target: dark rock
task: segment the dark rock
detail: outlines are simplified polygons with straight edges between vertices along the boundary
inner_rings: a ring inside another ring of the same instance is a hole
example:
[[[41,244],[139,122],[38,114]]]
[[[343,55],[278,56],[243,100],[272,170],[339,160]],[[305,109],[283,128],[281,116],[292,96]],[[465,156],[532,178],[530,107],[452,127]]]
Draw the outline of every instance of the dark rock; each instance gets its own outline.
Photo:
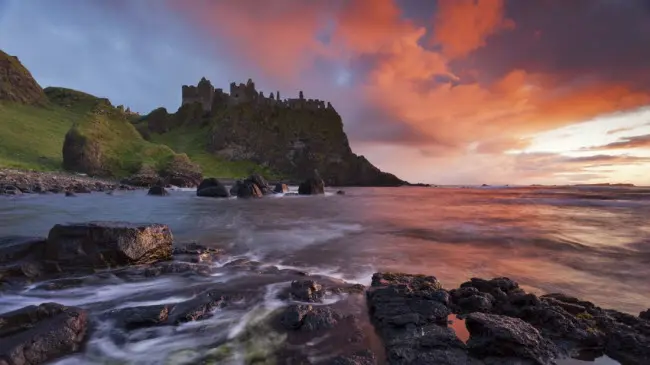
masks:
[[[343,355],[337,356],[329,361],[327,364],[330,365],[376,365],[377,361],[375,356],[369,349],[364,351],[360,351],[354,354],[350,355]]]
[[[307,302],[317,302],[321,301],[324,294],[324,291],[322,286],[313,280],[296,280],[291,283],[291,297],[296,300]]]
[[[346,194],[345,191],[341,190],[339,190],[335,193],[338,195],[344,195]]]
[[[239,187],[243,182],[244,181],[238,180],[231,186],[231,187],[229,191],[231,196],[237,196],[237,192]]]
[[[86,173],[92,176],[105,176],[110,175],[103,164],[103,156],[100,144],[97,140],[83,134],[79,129],[77,125],[73,125],[70,130],[66,133],[62,150],[63,158],[63,165],[64,169],[69,171]]]
[[[8,237],[0,237],[0,263],[16,262],[34,253],[42,251],[45,246],[45,238],[36,237],[10,236]]]
[[[230,195],[225,185],[215,178],[207,178],[202,181],[197,188],[197,196],[208,197],[229,197]]]
[[[151,306],[135,307],[113,310],[106,313],[107,317],[112,318],[115,322],[117,327],[130,330],[158,325],[164,323],[168,318],[172,306],[168,305],[153,305]]]
[[[309,305],[291,305],[284,310],[280,318],[281,324],[286,328],[292,330],[297,330],[302,326],[304,317],[313,308]]]
[[[289,189],[287,185],[286,184],[278,183],[277,183],[274,188],[273,192],[276,193],[285,193],[289,192]]]
[[[0,196],[1,194],[10,195],[21,195],[23,192],[18,188],[16,186],[8,185],[9,186],[5,186],[0,189]]]
[[[209,197],[226,198],[230,197],[230,195],[225,185],[221,185],[219,186],[215,186],[204,188],[200,190],[197,190],[197,196],[204,197]]]
[[[212,248],[200,245],[196,243],[190,243],[173,248],[173,252],[172,253],[175,259],[193,262],[205,262],[209,263],[214,261],[220,257],[223,253],[222,249]]]
[[[64,268],[105,268],[126,265],[151,263],[160,260],[170,259],[172,251],[172,233],[166,225],[158,224],[137,224],[118,222],[91,222],[75,224],[56,225],[50,230],[45,248],[45,258],[59,263]]]
[[[13,365],[29,365],[42,364],[73,353],[79,350],[83,343],[87,328],[87,315],[84,310],[73,307],[67,307],[54,303],[45,303],[38,306],[30,306],[0,315],[0,364]]]
[[[76,194],[74,192],[70,191],[66,191],[65,194],[66,197],[76,197]]]
[[[324,194],[324,187],[325,185],[323,180],[321,179],[319,173],[315,172],[313,177],[309,178],[302,182],[299,186],[298,193],[301,195],[313,195]]]
[[[464,345],[456,336],[453,330],[447,327],[447,318],[451,311],[443,302],[448,301],[450,297],[438,293],[445,292],[435,277],[430,276],[395,273],[375,273],[372,278],[372,287],[367,293],[367,300],[371,319],[384,343],[388,364],[439,364],[448,365],[457,364],[480,365],[479,361],[469,356]]]
[[[310,310],[304,315],[300,329],[307,332],[325,330],[333,328],[341,319],[341,315],[336,312],[331,308],[327,306],[314,307],[310,306]]]
[[[645,311],[642,311],[639,315],[640,318],[650,321],[650,309],[649,309]]]
[[[78,185],[74,187],[74,193],[81,194],[88,194],[92,192],[87,186],[82,185]]]
[[[149,195],[160,196],[165,196],[169,195],[169,193],[164,187],[160,186],[154,186],[150,188],[147,194]]]
[[[238,181],[236,184],[236,193],[238,198],[258,198],[263,196],[263,194],[259,187],[254,183],[248,180],[242,182]]]
[[[620,324],[610,324],[607,329],[608,334],[605,346],[605,353],[610,357],[620,362],[625,365],[650,364],[650,335],[644,335],[635,331],[628,326]]]
[[[249,177],[246,181],[250,182],[256,185],[264,196],[265,195],[272,193],[271,187],[264,177],[258,174],[254,174]]]
[[[465,323],[470,334],[470,338],[467,344],[470,352],[480,358],[490,357],[524,359],[528,359],[539,365],[547,365],[554,364],[559,351],[552,342],[542,337],[538,330],[529,324],[519,319],[504,316],[482,313],[472,313],[467,316]]]

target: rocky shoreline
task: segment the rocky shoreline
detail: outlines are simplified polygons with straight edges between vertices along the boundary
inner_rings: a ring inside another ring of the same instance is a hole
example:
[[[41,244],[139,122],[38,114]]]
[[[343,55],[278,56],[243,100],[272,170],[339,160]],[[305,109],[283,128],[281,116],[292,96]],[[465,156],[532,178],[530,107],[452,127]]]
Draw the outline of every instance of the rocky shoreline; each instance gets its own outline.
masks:
[[[183,360],[168,359],[166,363],[216,364],[242,359],[244,364],[388,364],[547,365],[561,363],[564,358],[606,355],[624,365],[650,364],[650,309],[636,316],[601,307],[558,292],[539,296],[526,292],[508,278],[472,279],[451,290],[445,289],[435,277],[400,273],[374,273],[370,287],[291,269],[283,269],[242,258],[229,257],[225,251],[196,244],[174,244],[171,230],[164,224],[136,224],[116,222],[90,222],[54,226],[47,237],[7,237],[0,240],[0,293],[7,294],[29,287],[47,291],[52,298],[57,298],[57,291],[83,287],[102,280],[118,280],[128,283],[140,283],[167,277],[183,277],[193,283],[193,287],[169,288],[186,299],[167,302],[146,292],[136,294],[139,302],[156,304],[124,306],[102,302],[78,307],[57,304],[55,300],[28,306],[0,314],[0,365],[44,364],[66,356],[76,356],[98,336],[106,336],[117,344],[125,344],[142,331],[165,328],[181,331],[189,323],[205,324],[194,328],[205,342],[177,353]],[[242,314],[233,319],[237,324],[226,335],[204,338],[213,318],[226,310]],[[450,321],[464,321],[463,334]],[[214,276],[234,278],[229,281],[214,280]],[[100,321],[110,321],[112,327],[99,326]]]
[[[62,172],[48,172],[30,171],[10,169],[0,169],[0,195],[44,194],[73,193],[108,192],[116,190],[134,190],[135,187],[115,181]]]

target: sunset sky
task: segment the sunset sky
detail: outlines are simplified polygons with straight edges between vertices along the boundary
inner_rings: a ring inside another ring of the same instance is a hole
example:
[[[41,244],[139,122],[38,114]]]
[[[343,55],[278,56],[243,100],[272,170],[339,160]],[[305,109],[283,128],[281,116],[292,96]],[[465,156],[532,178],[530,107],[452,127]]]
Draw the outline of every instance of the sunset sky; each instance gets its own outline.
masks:
[[[0,0],[0,49],[19,57],[42,86],[58,85],[83,90],[145,113],[161,105],[174,112],[180,105],[181,84],[196,84],[203,75],[224,90],[231,81],[244,82],[251,77],[265,94],[278,89],[283,97],[296,97],[300,89],[307,97],[331,101],[341,115],[354,152],[364,155],[381,169],[413,182],[499,184],[623,182],[650,185],[650,2],[641,0],[213,0]]]

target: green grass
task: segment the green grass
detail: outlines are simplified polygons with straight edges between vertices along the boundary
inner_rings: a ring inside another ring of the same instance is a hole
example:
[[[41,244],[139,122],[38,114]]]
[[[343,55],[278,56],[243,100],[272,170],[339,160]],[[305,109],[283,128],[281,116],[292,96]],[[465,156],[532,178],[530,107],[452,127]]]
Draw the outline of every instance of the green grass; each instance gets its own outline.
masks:
[[[208,134],[211,132],[209,127],[190,127],[182,126],[163,134],[151,134],[150,139],[153,142],[163,144],[169,146],[179,152],[186,153],[192,161],[199,164],[202,168],[204,176],[209,177],[232,178],[242,178],[248,176],[253,173],[258,173],[270,179],[283,178],[280,175],[251,161],[229,161],[218,156],[212,154],[207,151],[207,146]]]
[[[65,135],[73,123],[81,121],[84,116],[69,110],[53,105],[45,107],[40,107],[17,104],[0,103],[0,167],[5,167],[23,169],[30,169],[42,171],[61,170],[62,166],[62,148]]]
[[[130,116],[111,106],[107,99],[100,99],[91,95],[72,90],[59,88],[47,88],[46,93],[52,102],[43,107],[23,105],[15,103],[0,103],[0,167],[37,170],[42,171],[54,171],[62,169],[62,149],[65,136],[73,125],[80,134],[98,142],[101,147],[103,162],[113,177],[122,177],[137,172],[142,165],[146,164],[160,170],[174,157],[175,152],[166,146],[145,141],[129,121]]]

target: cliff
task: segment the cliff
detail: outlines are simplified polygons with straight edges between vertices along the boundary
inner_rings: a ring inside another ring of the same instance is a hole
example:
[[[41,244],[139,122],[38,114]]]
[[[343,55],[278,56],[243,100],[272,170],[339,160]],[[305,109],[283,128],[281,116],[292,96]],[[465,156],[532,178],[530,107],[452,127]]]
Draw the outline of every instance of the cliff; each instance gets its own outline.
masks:
[[[328,185],[369,186],[398,186],[406,183],[393,175],[383,172],[370,163],[367,159],[352,152],[343,128],[341,117],[330,103],[313,99],[305,99],[302,92],[295,99],[281,99],[278,91],[267,96],[255,89],[255,84],[250,80],[245,84],[230,83],[230,94],[215,88],[204,78],[195,86],[182,86],[182,105],[176,113],[170,114],[164,109],[157,109],[141,120],[138,128],[144,135],[155,134],[159,135],[184,133],[188,130],[201,130],[202,143],[206,151],[219,158],[230,161],[250,161],[275,171],[278,175],[294,180],[303,180],[317,170]],[[185,151],[175,146],[179,151]]]
[[[47,99],[41,87],[34,79],[31,74],[20,62],[17,57],[11,56],[0,50],[0,101],[13,102],[24,104],[42,104],[46,103]]]

